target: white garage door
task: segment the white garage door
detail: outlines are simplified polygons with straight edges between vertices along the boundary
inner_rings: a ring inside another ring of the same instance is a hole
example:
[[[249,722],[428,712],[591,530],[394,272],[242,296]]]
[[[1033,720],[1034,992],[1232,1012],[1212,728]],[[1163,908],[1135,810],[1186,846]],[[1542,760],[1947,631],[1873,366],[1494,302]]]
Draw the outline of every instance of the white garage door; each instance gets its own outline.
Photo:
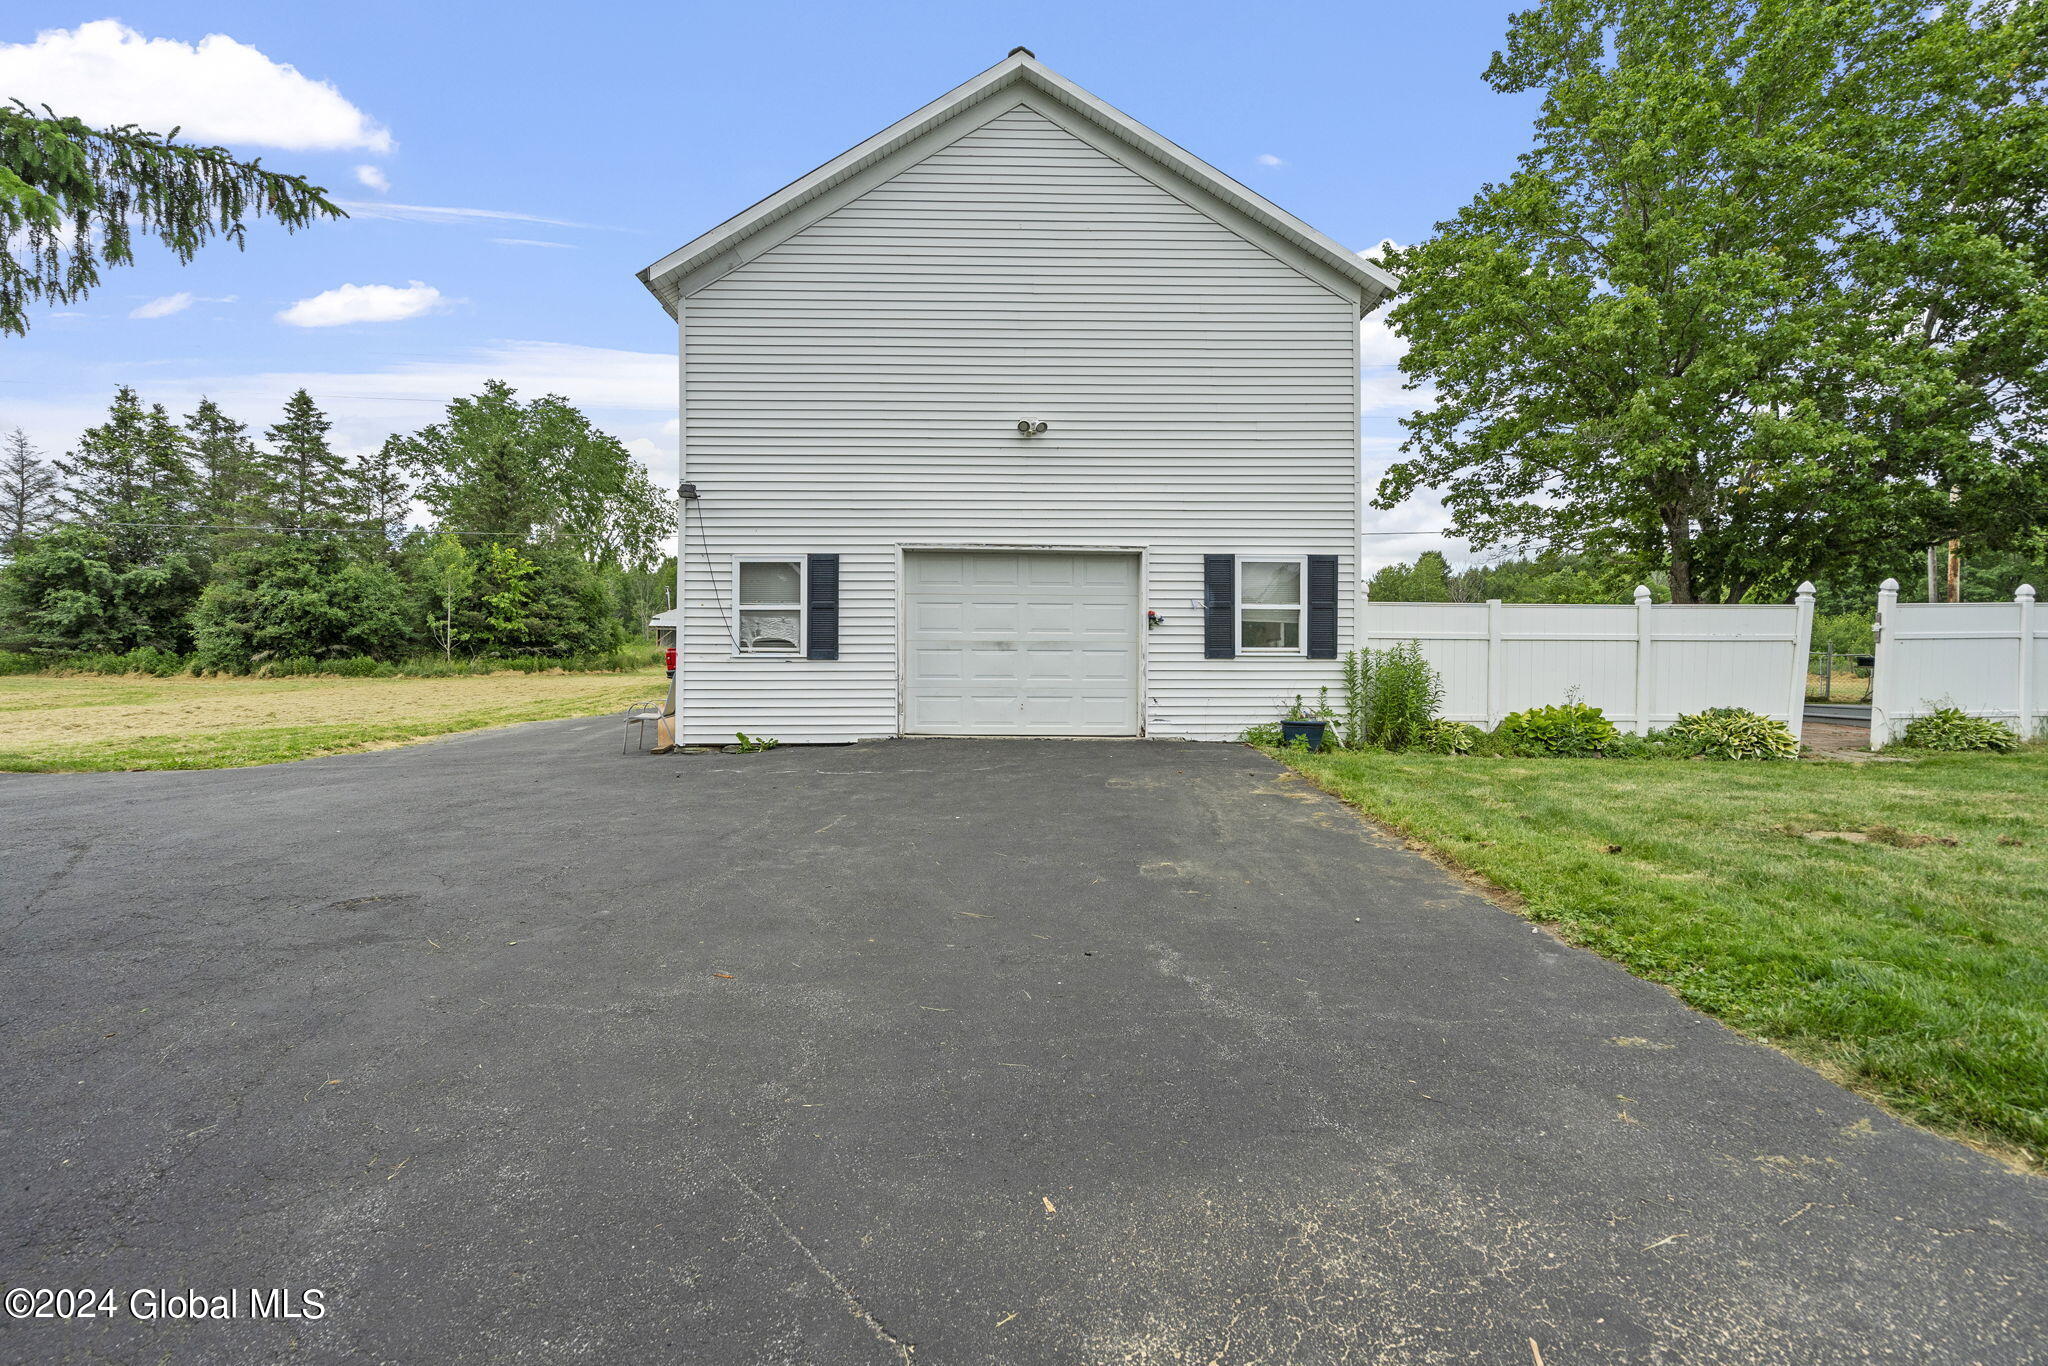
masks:
[[[923,551],[906,553],[906,731],[915,734],[1004,735],[1135,735],[1138,731],[1138,561],[1135,555]]]

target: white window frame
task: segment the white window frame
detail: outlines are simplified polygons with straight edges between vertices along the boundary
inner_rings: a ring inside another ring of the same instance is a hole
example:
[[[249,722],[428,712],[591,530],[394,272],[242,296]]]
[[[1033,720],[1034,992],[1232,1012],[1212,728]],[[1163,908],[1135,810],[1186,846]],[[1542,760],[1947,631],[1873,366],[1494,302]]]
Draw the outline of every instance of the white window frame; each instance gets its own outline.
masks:
[[[736,555],[731,558],[731,575],[729,593],[731,616],[729,626],[732,657],[754,659],[800,659],[808,656],[808,556],[801,553]],[[749,604],[745,611],[795,611],[798,621],[797,643],[794,650],[755,650],[742,648],[740,632],[740,575],[742,566],[755,563],[794,564],[798,570],[798,593],[796,604]]]
[[[1234,626],[1236,651],[1239,656],[1271,657],[1302,657],[1306,655],[1307,637],[1306,598],[1307,594],[1307,557],[1306,553],[1299,555],[1271,554],[1240,555],[1236,557],[1235,614]],[[1248,604],[1246,600],[1244,567],[1248,564],[1288,564],[1297,565],[1298,600],[1291,604]],[[1297,646],[1247,647],[1242,633],[1246,606],[1262,609],[1294,610],[1298,617]]]

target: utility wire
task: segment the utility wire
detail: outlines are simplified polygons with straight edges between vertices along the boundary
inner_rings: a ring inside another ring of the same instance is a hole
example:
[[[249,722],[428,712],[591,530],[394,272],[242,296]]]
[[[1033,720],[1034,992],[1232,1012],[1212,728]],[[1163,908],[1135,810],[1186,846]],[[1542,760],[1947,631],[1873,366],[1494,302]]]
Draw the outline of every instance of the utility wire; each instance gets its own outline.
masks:
[[[87,521],[86,525],[149,529],[231,531],[254,531],[271,533],[292,532],[313,532],[337,534],[385,535],[385,531],[375,528],[336,526],[273,526],[253,524],[213,524]],[[509,532],[441,531],[434,534],[480,537],[497,537],[518,534]]]
[[[698,498],[684,498],[685,510],[695,510],[697,517],[700,555],[703,560],[707,578],[711,579],[714,588],[713,599],[717,606],[728,637],[733,640],[737,648],[738,638],[726,610],[723,592],[716,589],[716,571],[711,555],[708,535]],[[678,630],[678,642],[682,640],[682,631]],[[682,563],[679,546],[679,565]]]
[[[270,526],[255,524],[210,524],[113,521],[86,522],[95,526],[197,531],[251,531],[272,533],[293,532],[314,532],[332,534],[386,535],[381,529],[340,526]],[[1364,530],[1357,534],[1367,537],[1394,537],[1457,534],[1450,528],[1422,528],[1401,530]],[[517,534],[509,532],[456,531],[441,530],[433,533],[466,537],[499,537]],[[700,546],[706,557],[706,570],[714,569],[708,557],[708,537],[703,522],[701,510],[697,509]],[[688,500],[694,509],[696,500]],[[407,530],[422,530],[426,528],[407,528]]]

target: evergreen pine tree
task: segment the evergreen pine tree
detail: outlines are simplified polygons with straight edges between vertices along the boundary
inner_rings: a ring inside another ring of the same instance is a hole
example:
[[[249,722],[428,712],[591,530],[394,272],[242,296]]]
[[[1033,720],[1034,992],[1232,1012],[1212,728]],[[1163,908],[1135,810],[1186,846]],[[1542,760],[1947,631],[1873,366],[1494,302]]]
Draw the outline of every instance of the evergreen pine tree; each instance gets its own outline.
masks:
[[[243,425],[229,417],[210,398],[202,398],[196,410],[186,417],[185,427],[191,441],[197,475],[196,521],[207,526],[218,556],[225,548],[241,546],[251,540],[251,532],[234,529],[263,519],[266,514],[263,498],[264,460]]]
[[[282,420],[264,433],[270,443],[268,491],[274,515],[281,526],[306,528],[337,525],[349,511],[348,475],[343,459],[332,451],[326,436],[333,423],[302,388],[287,400]]]
[[[108,562],[121,570],[155,563],[169,554],[189,552],[194,534],[186,529],[194,519],[199,488],[190,460],[190,442],[160,404],[145,409],[132,387],[120,387],[104,424],[87,429],[68,459],[55,462],[69,481],[61,502],[65,515],[105,537]]]
[[[192,528],[199,490],[185,433],[160,404],[145,408],[131,388],[119,389],[104,423],[86,430],[69,457],[55,462],[69,480],[58,502],[64,524],[32,543],[0,572],[0,634],[12,647],[50,654],[96,651],[125,652],[142,646],[180,653],[190,648],[189,614],[207,578],[203,539]]]
[[[61,485],[54,470],[19,427],[6,440],[4,453],[0,453],[0,556],[17,557],[29,543],[54,523]]]
[[[411,506],[412,490],[406,475],[404,439],[395,435],[387,438],[377,451],[359,457],[350,471],[350,492],[351,514],[368,528],[382,535],[387,543],[395,543],[404,533],[405,522]]]

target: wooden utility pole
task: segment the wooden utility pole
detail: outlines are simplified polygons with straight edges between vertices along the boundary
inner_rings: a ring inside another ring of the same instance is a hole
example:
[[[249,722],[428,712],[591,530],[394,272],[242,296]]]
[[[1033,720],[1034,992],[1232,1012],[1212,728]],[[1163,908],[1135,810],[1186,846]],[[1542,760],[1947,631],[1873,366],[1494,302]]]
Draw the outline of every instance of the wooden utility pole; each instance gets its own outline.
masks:
[[[1958,604],[1961,600],[1960,578],[1961,570],[1961,560],[1960,539],[1952,536],[1947,545],[1946,585],[1948,602]],[[1959,490],[1952,486],[1949,495],[1949,503],[1953,506],[1959,502]]]

